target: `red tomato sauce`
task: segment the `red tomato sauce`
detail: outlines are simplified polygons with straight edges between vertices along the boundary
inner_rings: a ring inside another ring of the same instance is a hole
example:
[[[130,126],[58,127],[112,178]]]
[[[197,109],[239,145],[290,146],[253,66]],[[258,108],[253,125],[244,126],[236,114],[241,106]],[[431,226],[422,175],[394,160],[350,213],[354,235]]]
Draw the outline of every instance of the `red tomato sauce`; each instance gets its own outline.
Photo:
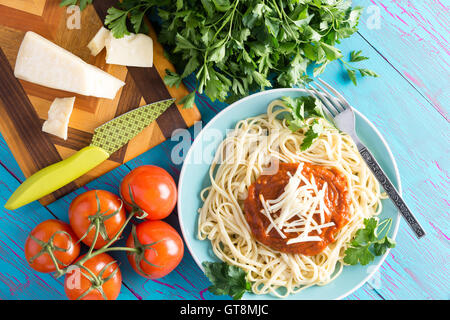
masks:
[[[288,240],[298,237],[301,233],[293,232],[282,232],[287,236],[284,240],[273,227],[267,234],[266,231],[270,224],[269,220],[261,211],[263,208],[260,198],[261,193],[265,200],[272,200],[278,198],[283,192],[290,179],[288,172],[294,175],[298,167],[299,163],[280,163],[279,169],[275,175],[262,175],[249,187],[248,196],[244,203],[244,215],[251,229],[253,235],[256,240],[273,249],[284,253],[299,254],[310,256],[316,255],[323,251],[329,244],[334,242],[336,233],[349,221],[350,215],[350,203],[351,203],[347,181],[344,175],[336,169],[328,169],[322,166],[305,163],[302,170],[302,174],[310,181],[313,176],[319,191],[322,189],[324,184],[327,183],[327,188],[325,194],[325,204],[331,213],[327,214],[325,211],[325,223],[334,222],[334,226],[323,228],[320,234],[315,230],[309,232],[308,236],[318,236],[323,239],[320,241],[315,241],[287,244]],[[319,214],[316,214],[312,217],[318,222],[321,220]],[[279,213],[279,211],[271,214],[274,219]],[[293,217],[291,222],[298,219],[298,217]],[[301,181],[300,186],[305,185]]]

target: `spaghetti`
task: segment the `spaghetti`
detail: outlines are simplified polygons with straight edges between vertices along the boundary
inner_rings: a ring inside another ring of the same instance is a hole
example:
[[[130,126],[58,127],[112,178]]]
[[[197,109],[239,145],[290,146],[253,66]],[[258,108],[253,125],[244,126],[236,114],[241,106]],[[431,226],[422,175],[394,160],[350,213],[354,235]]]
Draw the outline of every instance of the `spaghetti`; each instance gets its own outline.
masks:
[[[357,231],[364,226],[363,219],[378,215],[382,210],[380,188],[378,182],[360,156],[355,145],[350,137],[340,132],[323,118],[311,118],[306,120],[308,124],[316,123],[324,129],[307,150],[302,151],[301,146],[305,136],[305,128],[292,133],[285,120],[279,118],[288,110],[283,101],[277,100],[268,105],[267,114],[241,120],[219,145],[209,171],[211,186],[202,191],[203,206],[199,209],[198,238],[210,240],[215,254],[222,261],[241,268],[247,272],[247,280],[252,282],[252,291],[257,294],[272,294],[279,297],[284,297],[314,285],[324,286],[342,273],[344,252]],[[249,224],[248,208],[244,209],[247,198],[258,178],[274,175],[285,165],[297,164],[289,174],[281,194],[273,195],[271,199],[264,199],[264,193],[257,197],[261,200],[258,210],[263,215],[265,236],[286,240],[285,248],[303,243],[312,244],[323,240],[322,235],[335,226],[333,221],[323,218],[333,210],[331,202],[324,203],[325,193],[330,186],[326,183],[319,188],[314,176],[302,174],[302,166],[319,167],[339,173],[345,184],[348,201],[347,215],[344,223],[334,230],[331,239],[313,254],[297,253],[293,250],[282,250],[257,236],[254,226]],[[289,232],[296,232],[296,237],[289,237]]]

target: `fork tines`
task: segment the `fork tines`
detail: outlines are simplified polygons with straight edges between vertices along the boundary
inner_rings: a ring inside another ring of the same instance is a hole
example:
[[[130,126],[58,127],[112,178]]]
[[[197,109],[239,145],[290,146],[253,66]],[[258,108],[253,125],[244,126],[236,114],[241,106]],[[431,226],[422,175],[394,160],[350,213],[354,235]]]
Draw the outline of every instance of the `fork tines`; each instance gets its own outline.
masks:
[[[351,108],[349,104],[341,94],[331,86],[327,83],[319,78],[318,81],[323,84],[323,86],[316,82],[311,82],[313,83],[308,84],[308,88],[311,90],[313,95],[320,100],[321,100],[324,105],[324,110],[329,117],[334,118],[340,113],[347,109]],[[324,85],[327,89],[323,88]],[[328,92],[331,91],[332,93]]]

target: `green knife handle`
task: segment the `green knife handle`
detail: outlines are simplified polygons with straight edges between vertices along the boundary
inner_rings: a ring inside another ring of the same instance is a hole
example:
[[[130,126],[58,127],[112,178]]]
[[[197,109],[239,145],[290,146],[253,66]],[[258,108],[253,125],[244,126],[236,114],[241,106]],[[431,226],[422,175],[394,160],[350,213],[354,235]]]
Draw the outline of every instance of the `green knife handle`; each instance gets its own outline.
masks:
[[[109,158],[109,154],[104,150],[98,147],[93,146],[89,146],[82,149],[70,157],[64,160],[49,166],[37,172],[25,180],[13,194],[4,206],[9,210],[14,210],[23,206],[31,202],[39,199],[55,191],[73,181],[97,166]]]

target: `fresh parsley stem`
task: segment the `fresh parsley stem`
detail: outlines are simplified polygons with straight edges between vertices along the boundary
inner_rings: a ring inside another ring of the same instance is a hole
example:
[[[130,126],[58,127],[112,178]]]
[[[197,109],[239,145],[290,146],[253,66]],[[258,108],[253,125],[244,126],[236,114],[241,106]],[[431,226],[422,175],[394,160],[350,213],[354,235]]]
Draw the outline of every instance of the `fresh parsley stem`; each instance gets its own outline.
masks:
[[[392,219],[390,218],[386,219],[385,219],[378,225],[377,230],[377,237],[382,234],[387,227],[386,235],[388,233],[391,227],[392,223]],[[381,226],[381,230],[379,232],[378,230]]]
[[[347,62],[342,58],[339,58],[339,59],[343,64],[346,69],[358,70],[357,69],[357,68],[352,66],[352,65]]]
[[[278,14],[281,19],[284,17],[285,13],[284,12],[284,16],[278,7],[278,5],[277,5],[275,0],[272,0],[272,2]]]

